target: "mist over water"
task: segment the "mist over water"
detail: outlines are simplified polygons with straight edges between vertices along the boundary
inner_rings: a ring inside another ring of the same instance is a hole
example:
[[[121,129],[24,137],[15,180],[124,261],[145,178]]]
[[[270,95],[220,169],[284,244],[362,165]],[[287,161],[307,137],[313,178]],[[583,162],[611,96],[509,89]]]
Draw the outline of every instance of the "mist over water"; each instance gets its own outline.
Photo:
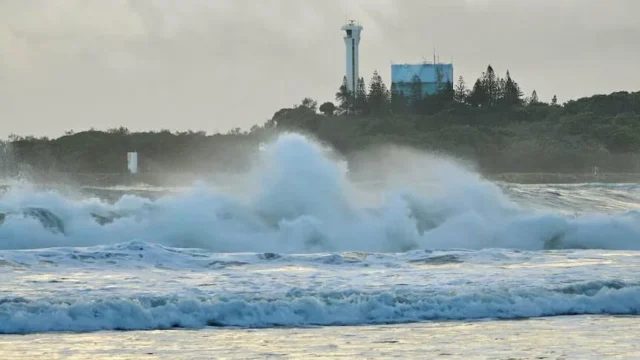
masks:
[[[635,250],[640,248],[640,214],[632,209],[636,207],[635,189],[607,189],[621,195],[611,200],[611,208],[593,205],[601,194],[587,188],[577,189],[577,197],[537,189],[532,196],[527,193],[531,188],[503,187],[486,180],[467,167],[448,159],[397,148],[387,148],[364,154],[348,164],[332,155],[330,151],[299,134],[285,134],[267,146],[250,173],[238,177],[237,182],[218,187],[196,185],[186,190],[166,194],[154,200],[127,194],[113,203],[95,197],[73,196],[67,192],[38,190],[28,184],[11,184],[0,197],[0,213],[4,214],[0,228],[0,249],[21,249],[90,246],[139,241],[183,248],[197,247],[217,252],[256,252],[301,253],[357,251],[372,252],[402,252],[418,249],[465,249],[505,248],[531,250],[571,248]]]

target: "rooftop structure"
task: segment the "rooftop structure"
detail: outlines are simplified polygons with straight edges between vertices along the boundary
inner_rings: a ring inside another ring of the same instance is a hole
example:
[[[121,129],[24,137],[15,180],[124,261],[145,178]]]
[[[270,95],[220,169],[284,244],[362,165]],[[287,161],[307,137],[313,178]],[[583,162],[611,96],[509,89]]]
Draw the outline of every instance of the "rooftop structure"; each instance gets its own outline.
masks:
[[[453,82],[453,64],[437,63],[424,63],[420,64],[392,64],[391,70],[392,76],[392,83],[398,92],[410,93],[414,79],[417,76],[422,86],[423,95],[428,95],[436,93],[438,89],[438,83],[443,84],[449,82]]]

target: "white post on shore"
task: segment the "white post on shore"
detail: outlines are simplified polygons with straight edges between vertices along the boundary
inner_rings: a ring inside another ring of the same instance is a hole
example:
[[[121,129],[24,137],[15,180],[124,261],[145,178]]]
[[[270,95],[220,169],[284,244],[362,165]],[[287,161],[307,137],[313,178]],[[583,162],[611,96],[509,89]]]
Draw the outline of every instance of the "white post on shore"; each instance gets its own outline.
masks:
[[[133,174],[137,174],[138,172],[138,156],[137,152],[128,152],[127,155],[127,167],[130,173]]]

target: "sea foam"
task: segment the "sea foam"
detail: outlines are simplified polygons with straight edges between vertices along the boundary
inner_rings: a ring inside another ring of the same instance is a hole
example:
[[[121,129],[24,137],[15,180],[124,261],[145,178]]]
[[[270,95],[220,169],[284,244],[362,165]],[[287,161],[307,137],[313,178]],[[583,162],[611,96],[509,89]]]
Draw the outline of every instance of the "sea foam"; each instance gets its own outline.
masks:
[[[113,204],[96,198],[73,197],[54,190],[46,191],[19,185],[10,186],[0,198],[0,213],[5,214],[0,229],[0,249],[26,249],[69,246],[90,246],[138,241],[183,248],[202,248],[218,252],[255,252],[306,253],[332,251],[402,252],[416,249],[481,248],[507,248],[532,250],[569,248],[640,249],[640,213],[633,211],[614,213],[595,213],[573,216],[549,209],[536,209],[512,200],[495,184],[453,161],[409,152],[399,151],[368,163],[384,181],[373,186],[361,178],[355,181],[343,162],[333,160],[321,146],[300,135],[287,134],[281,136],[262,152],[255,168],[238,182],[243,188],[227,191],[201,185],[153,200],[126,194]]]
[[[57,331],[142,330],[180,328],[201,328],[207,326],[269,327],[288,326],[389,324],[433,320],[511,319],[531,317],[588,314],[639,315],[640,311],[640,287],[615,284],[591,283],[566,289],[526,289],[486,288],[481,291],[454,293],[449,291],[435,292],[324,293],[291,293],[278,297],[247,297],[230,295],[218,297],[139,296],[93,299],[44,299],[0,298],[0,333],[9,334]]]

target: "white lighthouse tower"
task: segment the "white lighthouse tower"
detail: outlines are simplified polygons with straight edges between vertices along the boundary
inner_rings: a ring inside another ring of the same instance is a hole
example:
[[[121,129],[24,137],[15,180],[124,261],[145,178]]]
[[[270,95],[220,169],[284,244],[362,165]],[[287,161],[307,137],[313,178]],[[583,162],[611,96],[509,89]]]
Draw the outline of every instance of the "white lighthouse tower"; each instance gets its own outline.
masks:
[[[363,27],[355,22],[354,20],[350,20],[348,24],[345,25],[341,28],[346,32],[344,38],[346,50],[346,74],[348,90],[352,92],[356,96],[358,95],[356,90],[359,77],[359,47],[361,32]]]

